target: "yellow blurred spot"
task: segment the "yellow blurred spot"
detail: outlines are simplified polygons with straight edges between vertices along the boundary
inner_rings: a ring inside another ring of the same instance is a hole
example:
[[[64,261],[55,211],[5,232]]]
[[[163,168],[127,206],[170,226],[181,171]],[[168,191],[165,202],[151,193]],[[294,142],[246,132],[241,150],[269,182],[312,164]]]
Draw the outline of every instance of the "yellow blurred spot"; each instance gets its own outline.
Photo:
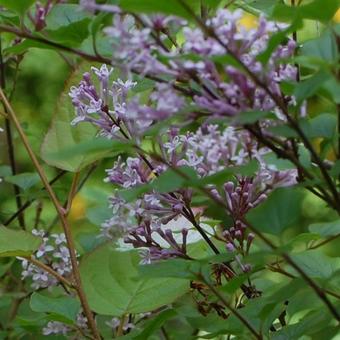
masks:
[[[79,194],[77,194],[74,198],[72,204],[71,209],[69,213],[69,218],[72,220],[77,220],[81,219],[85,216],[86,206],[86,200]]]
[[[152,171],[149,175],[147,179],[149,181],[150,181],[155,178],[157,177],[154,171]]]
[[[326,158],[327,160],[332,161],[334,162],[337,158],[333,148],[331,148],[327,151]],[[313,145],[317,152],[320,153],[320,149],[323,138],[317,138],[313,141]]]
[[[339,8],[333,17],[333,21],[337,22],[335,23],[340,23],[340,8]]]
[[[249,13],[244,13],[243,17],[238,21],[238,24],[242,26],[246,29],[249,30],[257,27],[258,25],[258,18],[255,16]]]

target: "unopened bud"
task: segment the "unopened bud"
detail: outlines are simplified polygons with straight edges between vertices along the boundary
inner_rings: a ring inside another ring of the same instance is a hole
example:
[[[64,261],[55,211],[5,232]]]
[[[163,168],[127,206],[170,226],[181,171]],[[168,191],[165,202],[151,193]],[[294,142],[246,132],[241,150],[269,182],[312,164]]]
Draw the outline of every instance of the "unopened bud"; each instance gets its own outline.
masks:
[[[225,191],[229,192],[227,193],[232,193],[234,189],[234,183],[230,181],[230,182],[225,183],[224,186]]]
[[[229,243],[226,244],[226,247],[227,251],[232,252],[234,252],[236,249],[233,244],[229,242]]]

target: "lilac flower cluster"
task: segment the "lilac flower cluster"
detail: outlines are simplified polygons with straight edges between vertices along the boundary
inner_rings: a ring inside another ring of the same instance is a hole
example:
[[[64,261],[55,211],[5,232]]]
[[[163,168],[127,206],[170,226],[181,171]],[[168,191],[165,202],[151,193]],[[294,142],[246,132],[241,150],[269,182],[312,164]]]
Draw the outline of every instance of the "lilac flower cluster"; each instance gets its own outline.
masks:
[[[112,138],[121,138],[133,136],[138,136],[155,121],[169,117],[183,106],[184,100],[171,90],[170,84],[157,84],[155,90],[150,97],[151,102],[154,103],[154,107],[141,104],[140,97],[136,94],[128,101],[128,95],[137,83],[130,80],[124,81],[118,79],[110,83],[110,79],[113,69],[108,69],[105,64],[99,69],[92,67],[92,70],[96,77],[96,82],[99,82],[98,90],[89,73],[85,73],[82,80],[78,86],[72,86],[69,94],[76,111],[76,117],[71,123],[75,125],[82,121],[86,121],[96,125],[101,129],[102,135]]]
[[[256,160],[259,164],[259,169],[252,177],[248,177],[235,175],[235,182],[229,181],[221,188],[210,186],[211,193],[220,201],[225,202],[226,211],[234,222],[233,229],[226,242],[232,245],[234,240],[242,243],[248,237],[244,226],[241,222],[249,210],[255,207],[266,199],[269,192],[276,188],[293,185],[296,183],[297,171],[293,170],[278,171],[273,165],[267,165],[263,159],[264,155],[270,151],[260,146],[255,141],[251,139],[247,131],[228,127],[221,131],[216,124],[200,127],[195,133],[191,132],[180,136],[178,128],[172,128],[158,146],[164,159],[165,164],[161,165],[154,161],[150,162],[155,173],[159,174],[170,166],[174,167],[189,166],[196,170],[198,176],[204,177],[232,167],[246,164],[251,160]],[[170,221],[178,219],[180,215],[188,219],[187,208],[191,202],[192,191],[188,189],[182,189],[172,193],[158,193],[154,191],[146,193],[133,203],[126,202],[119,195],[119,191],[111,199],[113,211],[113,217],[102,225],[102,235],[112,238],[120,234],[129,233],[124,242],[132,244],[135,248],[147,248],[149,252],[145,255],[145,262],[174,256],[187,257],[188,232],[193,228],[190,222],[188,230],[182,220],[179,231],[173,228]],[[152,181],[153,173],[140,158],[129,158],[124,162],[120,159],[115,163],[112,169],[107,170],[107,181],[122,189],[133,188]]]
[[[293,55],[296,43],[290,39],[286,45],[279,45],[265,66],[257,60],[258,55],[266,49],[270,35],[278,31],[282,26],[268,21],[263,17],[259,18],[257,29],[246,30],[239,23],[243,11],[219,10],[215,16],[205,23],[217,37],[208,37],[200,28],[190,28],[185,21],[170,17],[150,16],[142,16],[137,24],[134,16],[114,14],[113,25],[104,30],[113,40],[113,63],[125,68],[129,77],[131,71],[148,76],[155,76],[159,79],[150,95],[148,105],[143,104],[136,92],[132,98],[127,98],[137,83],[131,80],[125,81],[119,80],[112,82],[108,81],[113,70],[104,65],[100,69],[92,68],[97,78],[94,82],[87,72],[78,87],[71,87],[70,95],[76,110],[76,117],[72,122],[88,121],[98,125],[106,136],[117,138],[122,135],[121,121],[125,124],[126,134],[130,136],[139,136],[154,122],[170,117],[189,105],[197,105],[207,116],[234,116],[241,112],[252,110],[275,111],[280,118],[280,111],[266,91],[260,87],[244,71],[233,66],[223,64],[223,59],[229,52],[240,61],[276,96],[281,96],[279,85],[282,81],[296,79],[296,66],[279,63],[282,59]],[[164,47],[167,40],[175,41],[171,31],[183,31],[185,40],[180,46],[177,42],[171,49]],[[184,92],[175,85],[182,84],[188,91]],[[285,101],[294,103],[294,98],[288,96]],[[196,113],[191,113],[186,118],[195,117]],[[158,39],[154,39],[156,29]],[[195,60],[190,56],[195,53]],[[95,82],[99,83],[98,89]],[[222,71],[220,65],[222,61]]]
[[[111,200],[113,217],[102,225],[102,235],[112,239],[126,234],[125,241],[136,248],[146,248],[145,262],[172,257],[188,257],[187,246],[195,218],[191,208],[192,189],[184,188],[168,193],[148,192],[143,194],[133,203],[125,201],[119,194],[119,189],[130,189],[148,183],[170,167],[188,166],[195,170],[199,177],[205,177],[226,169],[256,161],[260,167],[253,176],[235,175],[231,182],[228,178],[222,188],[212,186],[208,187],[212,195],[225,205],[226,213],[232,218],[233,224],[223,236],[228,250],[237,250],[243,255],[248,252],[252,236],[247,232],[242,220],[247,212],[265,200],[269,192],[278,187],[295,185],[297,176],[296,170],[279,171],[272,165],[268,165],[263,158],[270,151],[259,145],[246,130],[232,126],[222,128],[208,122],[213,117],[235,116],[240,112],[252,110],[274,111],[280,119],[282,114],[270,95],[253,81],[255,76],[276,96],[282,96],[279,86],[280,82],[295,79],[296,71],[294,66],[280,64],[280,60],[293,55],[295,47],[294,41],[278,46],[265,66],[256,59],[267,48],[270,35],[281,29],[280,25],[259,17],[257,29],[247,30],[238,24],[243,14],[239,11],[218,10],[215,16],[204,23],[212,35],[199,28],[193,28],[184,21],[174,17],[123,15],[115,5],[103,9],[114,13],[112,26],[105,28],[105,33],[113,39],[113,63],[123,65],[121,68],[130,79],[132,72],[157,79],[155,86],[149,94],[146,104],[134,90],[136,81],[110,81],[113,70],[104,65],[99,69],[92,68],[95,78],[86,72],[79,85],[71,88],[70,95],[77,114],[72,124],[86,121],[98,126],[103,136],[115,139],[133,139],[140,144],[147,130],[152,124],[173,116],[184,108],[190,112],[185,118],[183,124],[203,115],[209,117],[197,131],[181,134],[179,127],[171,127],[165,136],[159,136],[155,150],[159,150],[161,157],[156,161],[140,157],[123,159],[119,158],[107,172],[106,181],[111,183],[117,188]],[[225,56],[238,59],[254,77],[249,77],[247,72],[223,61]],[[82,2],[88,10],[99,9],[92,0]],[[171,222],[184,218],[179,229],[170,227]],[[185,38],[181,44],[176,41],[176,34],[179,30]],[[293,103],[295,98],[287,97],[284,101]],[[215,232],[210,230],[208,234],[212,236]]]
[[[57,334],[66,336],[75,331],[76,329],[70,326],[58,321],[49,321],[42,331],[43,335],[47,336],[50,335],[57,335]],[[84,331],[87,331],[87,319],[83,314],[82,312],[79,312],[77,316],[76,323],[76,327],[78,330],[80,329]]]
[[[46,237],[44,230],[36,230],[32,230],[33,235],[42,237],[43,242],[35,254],[35,257],[40,261],[51,267],[59,274],[65,277],[69,276],[72,272],[72,268],[71,264],[69,251],[67,247],[65,235],[63,233],[50,235],[50,237]],[[36,289],[52,287],[58,284],[58,280],[53,276],[25,259],[21,259],[23,268],[22,275],[23,279],[32,278],[32,288]]]

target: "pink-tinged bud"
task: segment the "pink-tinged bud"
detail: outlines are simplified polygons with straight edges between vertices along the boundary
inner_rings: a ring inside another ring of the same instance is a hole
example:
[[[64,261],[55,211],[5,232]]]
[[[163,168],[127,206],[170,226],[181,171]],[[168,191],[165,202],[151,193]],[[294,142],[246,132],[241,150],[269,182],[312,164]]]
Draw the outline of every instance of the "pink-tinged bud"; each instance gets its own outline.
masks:
[[[237,230],[235,233],[235,237],[238,239],[242,239],[242,234],[241,230]]]
[[[239,198],[239,194],[235,192],[232,192],[234,193],[230,193],[232,194],[230,195],[232,199],[234,202],[238,202]]]
[[[184,228],[181,230],[183,236],[187,236],[188,232],[188,229]]]
[[[224,184],[224,187],[225,191],[229,192],[227,193],[232,193],[234,189],[234,183],[232,182],[228,182]]]
[[[249,242],[253,241],[253,240],[255,237],[256,236],[252,233],[249,233],[247,237],[247,238]]]
[[[258,205],[267,199],[267,195],[265,194],[261,194],[255,202],[253,202],[254,207]]]
[[[183,210],[183,205],[180,203],[178,203],[174,205],[173,204],[172,209],[173,211],[179,213]]]
[[[232,243],[227,243],[226,246],[227,251],[232,252],[234,252],[236,249]]]
[[[90,82],[91,78],[91,74],[89,72],[85,72],[83,75],[83,80],[87,81],[85,82]]]
[[[231,238],[229,237],[231,236],[229,231],[228,230],[224,230],[226,231],[223,231],[222,236],[223,234],[223,237],[227,238]]]
[[[251,271],[252,268],[250,264],[246,264],[242,266],[242,271],[246,273]]]

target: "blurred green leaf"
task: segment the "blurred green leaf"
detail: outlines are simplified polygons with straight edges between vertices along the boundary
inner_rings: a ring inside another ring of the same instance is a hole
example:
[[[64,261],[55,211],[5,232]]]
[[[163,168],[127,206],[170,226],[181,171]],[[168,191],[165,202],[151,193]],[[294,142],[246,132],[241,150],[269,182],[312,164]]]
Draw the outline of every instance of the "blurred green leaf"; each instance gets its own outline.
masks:
[[[127,11],[133,12],[152,13],[161,13],[169,15],[174,15],[186,18],[187,19],[192,19],[192,15],[181,5],[180,1],[176,0],[159,1],[157,0],[142,0],[144,1],[136,0],[120,0],[120,7]],[[185,3],[190,7],[193,12],[196,12],[200,8],[201,2],[200,0],[184,0]]]
[[[337,117],[333,114],[325,113],[323,113],[313,118],[309,121],[310,125],[310,129],[308,135],[308,136],[313,138],[318,137],[322,137],[330,139],[333,138],[336,132]]]
[[[77,299],[70,296],[51,297],[43,295],[36,292],[31,295],[30,301],[30,306],[33,311],[38,312],[42,312],[50,314],[52,320],[56,319],[56,320],[71,324],[76,322],[77,315],[80,311],[80,303]]]
[[[301,212],[301,205],[303,196],[301,191],[299,189],[289,188],[281,188],[276,190],[270,195],[266,201],[250,211],[247,215],[248,220],[254,225],[256,229],[262,232],[279,235],[286,229],[296,222],[300,216]]]
[[[331,278],[334,273],[340,269],[340,258],[333,258],[328,256],[324,254],[321,250],[317,249],[318,250],[311,250],[304,252],[291,254],[291,257],[296,264],[305,272],[305,274],[312,278],[327,279]],[[292,268],[291,271],[295,272]]]
[[[24,14],[24,12],[36,1],[34,0],[0,0],[0,5],[4,6],[6,8],[14,11],[20,14]]]
[[[178,314],[172,309],[166,309],[158,314],[158,315],[150,320],[147,321],[143,326],[143,330],[137,335],[132,336],[132,340],[146,340],[160,328],[161,328],[164,323],[168,320],[173,318]]]
[[[307,79],[300,82],[295,86],[294,94],[296,98],[297,102],[301,104],[304,100],[310,97],[315,94],[326,81],[330,79],[330,74],[324,71],[320,71],[318,72]]]
[[[13,230],[0,225],[0,257],[13,256],[28,256],[35,252],[39,247],[42,241],[39,237],[35,236],[28,232],[20,230]]]
[[[31,48],[50,49],[54,50],[57,48],[56,47],[37,41],[26,39],[12,46],[7,47],[7,48],[3,50],[6,55],[11,54],[22,54]]]
[[[329,30],[327,30],[319,37],[308,41],[303,44],[301,48],[300,55],[311,58],[308,60],[313,63],[313,60],[317,60],[329,63],[333,63],[338,61],[338,53],[336,39],[333,33]]]
[[[60,42],[64,44],[70,44],[73,48],[75,44],[79,44],[87,37],[89,33],[88,26],[90,22],[90,14],[81,9],[78,5],[74,4],[58,4],[52,7],[51,12],[47,15],[46,22],[47,25],[45,31],[48,35],[53,40]]]
[[[187,182],[193,182],[197,180],[197,175],[195,170],[187,166],[183,166],[175,170],[170,168],[162,173],[151,182],[151,187],[155,189],[157,192],[164,193],[174,191],[182,187],[185,187]]]
[[[185,280],[168,278],[148,279],[141,278],[138,274],[138,265],[140,258],[136,250],[121,252],[114,250],[111,245],[105,245],[100,247],[83,259],[80,266],[81,275],[85,291],[91,308],[96,312],[100,314],[107,315],[120,316],[129,313],[140,313],[150,311],[173,302],[189,289],[189,283]]]
[[[251,124],[256,122],[262,119],[267,118],[272,118],[276,117],[274,113],[266,111],[249,111],[245,112],[242,112],[238,115],[236,119],[237,123],[242,124]]]
[[[92,140],[84,141],[66,148],[62,149],[55,153],[50,153],[48,156],[50,160],[59,161],[71,161],[76,157],[86,157],[86,163],[94,162],[92,161],[103,158],[106,156],[110,155],[114,152],[120,154],[133,149],[133,143],[128,141],[124,141],[112,140],[101,138],[93,138]]]
[[[177,278],[181,279],[192,280],[197,279],[195,272],[199,273],[201,269],[201,265],[199,261],[195,261],[180,259],[172,259],[165,261],[160,261],[160,262],[148,265],[143,265],[139,267],[139,271],[143,277],[148,278]]]
[[[300,19],[308,19],[317,20],[323,22],[327,22],[332,18],[339,7],[339,0],[314,0],[309,3],[298,6],[290,6],[280,3],[276,5],[273,11],[272,15],[274,19],[281,20],[290,21]]]
[[[221,185],[229,180],[233,180],[236,175],[251,176],[255,174],[259,167],[258,161],[252,159],[250,162],[244,165],[236,166],[231,166],[214,174],[201,178],[197,181],[192,183],[193,186],[201,186],[209,184]]]
[[[11,176],[6,176],[5,178],[6,182],[8,182],[16,185],[21,188],[21,189],[26,190],[32,187],[36,184],[40,182],[40,178],[38,174],[36,173],[22,173],[17,175]]]
[[[340,234],[340,220],[337,220],[332,222],[318,223],[311,224],[308,228],[310,231],[324,237],[332,236]]]

